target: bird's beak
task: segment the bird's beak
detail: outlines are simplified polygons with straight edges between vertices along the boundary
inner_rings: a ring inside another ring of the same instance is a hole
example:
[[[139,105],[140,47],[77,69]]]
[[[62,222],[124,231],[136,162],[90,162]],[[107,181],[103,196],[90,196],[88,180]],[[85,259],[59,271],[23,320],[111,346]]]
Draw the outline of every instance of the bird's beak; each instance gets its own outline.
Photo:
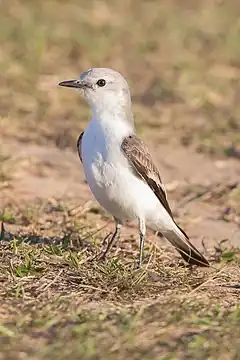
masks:
[[[79,80],[69,80],[63,81],[58,84],[60,86],[75,88],[83,89],[87,87],[88,87],[86,83],[81,80],[77,79]]]

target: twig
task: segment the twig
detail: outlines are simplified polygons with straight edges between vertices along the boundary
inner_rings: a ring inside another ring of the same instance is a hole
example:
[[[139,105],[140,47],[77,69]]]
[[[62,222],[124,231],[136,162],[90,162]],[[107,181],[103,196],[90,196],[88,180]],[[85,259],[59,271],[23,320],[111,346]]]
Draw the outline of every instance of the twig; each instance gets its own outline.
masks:
[[[64,269],[60,269],[60,270],[53,280],[50,282],[45,286],[45,284],[43,284],[43,285],[39,287],[39,290],[45,291],[59,278],[62,273]]]
[[[225,266],[221,269],[210,278],[208,279],[204,282],[198,286],[189,293],[188,292],[188,296],[191,295],[203,287],[207,284],[215,280],[214,278],[225,270],[226,266]]]

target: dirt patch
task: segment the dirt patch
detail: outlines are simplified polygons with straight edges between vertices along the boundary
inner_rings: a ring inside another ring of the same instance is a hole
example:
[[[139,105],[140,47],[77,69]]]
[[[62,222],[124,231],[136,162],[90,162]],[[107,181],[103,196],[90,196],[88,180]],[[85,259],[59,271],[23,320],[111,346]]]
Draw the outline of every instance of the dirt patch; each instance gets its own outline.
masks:
[[[208,252],[207,256],[211,260],[212,268],[205,270],[187,267],[172,249],[146,243],[144,265],[141,270],[134,270],[134,264],[138,256],[138,245],[135,237],[124,236],[118,246],[114,248],[108,263],[99,262],[95,257],[102,250],[102,233],[104,229],[90,219],[88,214],[76,217],[67,203],[55,203],[48,201],[26,211],[26,205],[12,210],[12,221],[22,230],[13,237],[8,231],[2,232],[0,253],[1,263],[1,292],[0,330],[2,342],[1,355],[3,359],[18,358],[21,350],[21,358],[28,359],[33,358],[40,359],[69,356],[73,359],[116,358],[123,359],[131,353],[134,359],[145,358],[150,359],[169,356],[180,358],[202,356],[202,344],[209,343],[205,354],[220,356],[219,343],[221,343],[221,352],[230,353],[233,358],[237,353],[236,345],[239,337],[239,310],[237,306],[239,302],[239,250],[235,248],[220,249]]]
[[[240,245],[239,231],[238,182],[240,174],[238,161],[228,159],[222,160],[212,159],[193,152],[183,147],[173,148],[158,144],[155,148],[154,157],[163,177],[169,196],[169,200],[176,215],[180,219],[186,230],[196,243],[201,246],[203,238],[210,247],[225,238],[229,239],[232,244]],[[85,180],[81,164],[76,151],[62,150],[50,146],[46,147],[13,142],[5,146],[5,152],[9,154],[10,160],[14,167],[13,178],[9,184],[10,189],[6,186],[2,191],[1,199],[2,203],[7,202],[11,199],[34,201],[37,194],[37,198],[73,198],[76,206],[81,206],[89,200],[93,199],[93,207],[100,208],[94,201]],[[231,195],[236,191],[236,203],[231,202]],[[154,147],[152,142],[150,148]],[[229,215],[232,221],[228,220]]]

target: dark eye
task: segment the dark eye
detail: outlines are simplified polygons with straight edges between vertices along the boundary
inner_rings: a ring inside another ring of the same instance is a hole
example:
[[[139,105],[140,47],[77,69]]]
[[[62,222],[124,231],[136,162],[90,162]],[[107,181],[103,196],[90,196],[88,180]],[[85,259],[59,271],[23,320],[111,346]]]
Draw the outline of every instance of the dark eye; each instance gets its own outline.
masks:
[[[100,87],[101,87],[105,86],[106,82],[104,79],[100,79],[97,81],[97,85]]]

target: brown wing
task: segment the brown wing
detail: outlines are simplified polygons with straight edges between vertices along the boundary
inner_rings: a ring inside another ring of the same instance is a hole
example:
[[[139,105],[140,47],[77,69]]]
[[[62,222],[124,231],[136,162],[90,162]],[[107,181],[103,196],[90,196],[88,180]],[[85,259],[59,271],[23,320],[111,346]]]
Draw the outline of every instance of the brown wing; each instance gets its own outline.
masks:
[[[82,143],[82,138],[84,134],[84,132],[82,132],[79,136],[78,140],[77,141],[77,146],[79,157],[82,163],[82,153],[81,149]]]
[[[138,176],[144,180],[152,190],[172,218],[173,216],[167,200],[166,193],[161,180],[160,175],[157,168],[154,164],[152,160],[151,156],[144,142],[134,135],[130,135],[124,139],[122,143],[121,148],[124,153]]]

